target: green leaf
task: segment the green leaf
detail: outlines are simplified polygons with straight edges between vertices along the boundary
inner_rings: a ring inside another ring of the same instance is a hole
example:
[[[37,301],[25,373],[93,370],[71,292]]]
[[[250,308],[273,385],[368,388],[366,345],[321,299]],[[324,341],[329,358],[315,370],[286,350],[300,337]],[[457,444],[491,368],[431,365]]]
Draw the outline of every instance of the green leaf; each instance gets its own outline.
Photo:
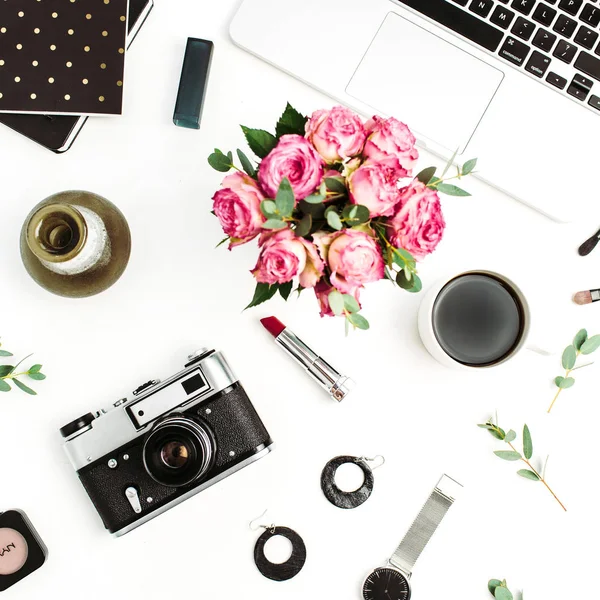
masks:
[[[560,383],[559,387],[562,389],[568,389],[572,387],[575,383],[575,382],[574,378],[570,377],[566,378],[563,378],[563,381]]]
[[[419,293],[422,289],[422,283],[419,277],[415,274],[411,274],[411,278],[409,280],[404,269],[398,273],[396,279],[396,284],[403,289],[412,293]]]
[[[592,353],[596,351],[600,346],[600,335],[596,335],[586,340],[582,345],[581,350],[581,354],[587,355]]]
[[[516,439],[517,435],[515,431],[511,429],[506,434],[504,441],[507,443],[514,441]]]
[[[250,177],[254,178],[256,175],[256,170],[248,158],[242,150],[237,149],[237,155],[244,170]]]
[[[531,435],[530,431],[527,425],[525,423],[523,430],[523,453],[526,459],[531,459],[533,454],[533,447]]]
[[[556,386],[560,388],[562,383],[565,379],[564,377],[560,376],[559,376],[555,378],[554,382],[556,385]]]
[[[279,286],[277,284],[271,285],[264,283],[258,283],[256,287],[255,293],[253,298],[251,302],[244,310],[257,306],[265,302],[270,299],[275,295],[278,290]]]
[[[566,348],[562,356],[562,365],[565,370],[571,370],[575,365],[577,356],[577,352],[574,346],[572,345]]]
[[[446,164],[443,173],[442,172],[441,178],[443,179],[446,174],[452,166],[457,155],[459,150],[459,148],[457,148],[454,152],[452,156]]]
[[[286,301],[287,301],[292,291],[293,287],[293,283],[292,281],[279,285],[279,292],[282,298]]]
[[[412,254],[406,250],[402,248],[395,248],[393,257],[394,263],[403,268],[407,265],[414,266],[416,265],[416,261]]]
[[[515,451],[494,451],[494,454],[500,458],[504,460],[511,461],[516,461],[521,459],[522,458],[520,453]]]
[[[31,373],[37,373],[41,371],[42,367],[42,365],[40,364],[36,364],[29,368],[28,372]]]
[[[313,194],[304,199],[304,201],[310,204],[320,204],[324,202],[326,197],[320,194]]]
[[[279,121],[276,127],[276,135],[279,139],[282,135],[295,134],[305,137],[305,126],[309,118],[300,113],[288,103],[287,104],[286,108]]]
[[[209,165],[214,169],[220,172],[228,172],[232,167],[232,162],[227,155],[218,149],[215,149],[214,153],[209,156],[208,161]]]
[[[452,196],[466,197],[471,196],[471,194],[455,185],[451,184],[443,183],[439,183],[437,186],[437,190],[441,193]]]
[[[490,430],[490,434],[497,439],[502,441],[505,439],[506,435],[505,431],[502,428],[498,427]]]
[[[329,293],[328,298],[330,307],[336,316],[343,315],[345,305],[343,296],[338,290],[334,290]]]
[[[416,177],[416,179],[425,185],[429,184],[435,175],[436,171],[436,167],[429,167],[422,170]]]
[[[0,357],[8,357],[13,356],[13,354],[7,351],[3,350],[0,349]]]
[[[275,201],[278,212],[283,217],[290,217],[295,207],[295,198],[294,193],[288,178],[284,177],[280,183]]]
[[[253,129],[241,126],[243,132],[250,148],[254,153],[254,154],[260,158],[264,158],[274,149],[277,144],[277,139],[273,135],[266,131],[257,129]]]
[[[17,379],[13,379],[14,384],[20,389],[24,392],[30,395],[37,395],[37,393],[33,390],[21,382]]]
[[[370,327],[369,323],[366,318],[364,318],[361,314],[355,313],[348,316],[347,319],[354,327],[363,330],[368,330]]]
[[[218,243],[215,247],[215,249],[220,247],[222,245],[229,241],[231,239],[228,237],[226,237]]]
[[[347,190],[343,178],[339,177],[325,177],[325,183],[329,191],[340,194],[346,194]]]
[[[513,600],[513,596],[511,592],[505,587],[500,586],[495,589],[495,599],[498,600]]]
[[[295,230],[295,234],[299,237],[303,237],[307,236],[310,232],[312,227],[313,222],[311,214],[306,214],[300,221],[297,225]]]
[[[497,579],[491,579],[488,583],[488,589],[493,596],[495,591],[497,587],[502,585],[502,581],[501,581]]]
[[[0,377],[4,377],[9,374],[13,371],[14,367],[13,365],[0,365]]]
[[[287,225],[284,221],[277,219],[270,219],[261,225],[263,229],[276,230],[285,228]]]
[[[28,376],[33,380],[41,381],[46,379],[46,375],[40,372],[36,372],[38,373],[29,373]]]
[[[349,205],[344,208],[342,215],[348,226],[353,227],[365,223],[369,221],[371,217],[369,209],[365,206],[361,205]]]
[[[353,295],[347,294],[343,295],[344,302],[344,306],[347,311],[351,313],[355,313],[360,311],[360,307],[359,303]]]
[[[581,329],[576,335],[574,339],[573,344],[575,346],[576,350],[580,350],[583,344],[587,339],[588,338],[588,334],[586,329]]]
[[[478,160],[479,159],[471,159],[464,163],[461,174],[465,176],[471,173],[475,168],[477,164]]]
[[[0,380],[0,392],[10,392],[11,390],[11,388],[9,384],[5,381],[1,379]]]
[[[327,222],[331,228],[338,231],[342,229],[343,225],[339,215],[333,210],[327,213]]]
[[[526,469],[522,469],[518,471],[517,470],[517,474],[522,477],[533,481],[540,481],[540,479],[538,475],[534,472],[530,470]]]
[[[261,202],[260,207],[262,214],[268,219],[277,216],[277,208],[275,202],[272,200],[268,199]]]

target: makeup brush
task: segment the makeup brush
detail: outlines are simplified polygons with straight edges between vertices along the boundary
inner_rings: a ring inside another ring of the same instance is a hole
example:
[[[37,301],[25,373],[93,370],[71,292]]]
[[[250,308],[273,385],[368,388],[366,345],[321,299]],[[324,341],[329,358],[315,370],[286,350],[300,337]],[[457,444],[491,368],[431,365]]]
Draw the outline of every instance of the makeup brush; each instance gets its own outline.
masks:
[[[600,289],[595,289],[597,290],[583,291],[576,293],[573,299],[576,304],[582,305],[586,305],[595,302],[600,301]]]
[[[600,230],[599,230],[585,242],[580,246],[578,251],[581,256],[586,256],[590,254],[594,249],[600,240]]]

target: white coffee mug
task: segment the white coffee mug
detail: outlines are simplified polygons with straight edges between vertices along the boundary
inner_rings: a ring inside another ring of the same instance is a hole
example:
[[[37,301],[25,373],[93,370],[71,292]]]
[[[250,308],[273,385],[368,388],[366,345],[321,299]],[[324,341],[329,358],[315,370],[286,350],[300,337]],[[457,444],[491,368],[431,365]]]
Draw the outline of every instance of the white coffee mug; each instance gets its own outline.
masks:
[[[460,273],[452,277],[441,280],[432,286],[425,295],[421,304],[418,317],[418,325],[421,338],[429,353],[439,362],[447,367],[468,370],[496,367],[514,358],[525,348],[541,354],[547,355],[551,353],[530,343],[531,325],[531,313],[530,306],[525,295],[520,287],[513,281],[505,276],[493,271],[482,269],[476,270],[475,269]],[[513,295],[521,305],[521,328],[520,337],[513,348],[502,358],[492,364],[486,365],[470,365],[460,362],[448,354],[438,340],[434,328],[434,308],[441,291],[451,282],[466,275],[474,275],[476,274],[488,276],[502,283],[510,289]]]

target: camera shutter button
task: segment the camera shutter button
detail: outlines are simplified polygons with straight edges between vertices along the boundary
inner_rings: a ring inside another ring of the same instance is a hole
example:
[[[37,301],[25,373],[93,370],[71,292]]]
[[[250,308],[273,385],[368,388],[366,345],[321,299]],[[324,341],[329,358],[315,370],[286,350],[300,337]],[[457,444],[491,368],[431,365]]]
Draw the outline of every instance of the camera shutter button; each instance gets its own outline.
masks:
[[[127,499],[132,507],[135,513],[139,513],[143,511],[142,510],[141,504],[138,492],[136,488],[130,486],[125,490],[125,494]]]

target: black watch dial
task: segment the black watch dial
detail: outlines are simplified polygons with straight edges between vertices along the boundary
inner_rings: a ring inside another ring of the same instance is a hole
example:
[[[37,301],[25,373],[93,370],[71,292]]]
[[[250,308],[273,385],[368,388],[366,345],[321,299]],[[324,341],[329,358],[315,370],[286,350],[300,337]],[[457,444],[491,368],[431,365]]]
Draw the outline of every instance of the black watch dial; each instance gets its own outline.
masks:
[[[411,595],[410,586],[405,576],[400,572],[390,568],[381,568],[375,570],[366,580],[363,589],[363,596],[364,600],[409,600]]]

